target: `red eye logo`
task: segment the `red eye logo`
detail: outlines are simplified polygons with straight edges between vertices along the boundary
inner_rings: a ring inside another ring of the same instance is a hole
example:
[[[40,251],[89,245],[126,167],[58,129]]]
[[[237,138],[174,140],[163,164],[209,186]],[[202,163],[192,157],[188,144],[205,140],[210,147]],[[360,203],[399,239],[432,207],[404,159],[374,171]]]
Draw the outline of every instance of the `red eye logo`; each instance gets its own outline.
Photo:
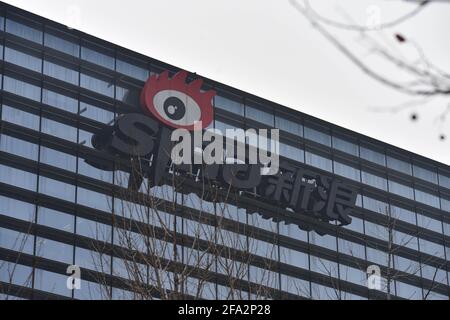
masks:
[[[141,93],[141,104],[145,111],[149,112],[161,122],[173,128],[181,128],[193,131],[196,123],[201,121],[203,129],[209,126],[213,119],[213,115],[212,98],[217,94],[213,90],[202,92],[201,87],[204,81],[200,79],[195,80],[188,84],[185,82],[188,74],[186,71],[180,71],[170,79],[168,71],[166,71],[161,74],[153,76],[148,79]]]

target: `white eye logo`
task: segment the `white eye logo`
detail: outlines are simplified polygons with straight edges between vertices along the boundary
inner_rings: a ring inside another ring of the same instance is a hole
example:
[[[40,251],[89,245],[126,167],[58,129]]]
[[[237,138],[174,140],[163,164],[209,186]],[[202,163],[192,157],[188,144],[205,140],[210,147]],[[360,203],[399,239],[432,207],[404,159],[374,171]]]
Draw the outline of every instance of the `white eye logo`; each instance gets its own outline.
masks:
[[[213,119],[213,115],[212,98],[216,95],[215,91],[202,92],[201,87],[203,83],[202,79],[195,80],[188,84],[186,83],[187,71],[181,71],[169,80],[169,73],[165,72],[158,76],[152,76],[146,83],[141,95],[141,103],[143,108],[163,123],[173,128],[183,128],[193,131],[196,123],[202,122],[202,129],[208,127]]]

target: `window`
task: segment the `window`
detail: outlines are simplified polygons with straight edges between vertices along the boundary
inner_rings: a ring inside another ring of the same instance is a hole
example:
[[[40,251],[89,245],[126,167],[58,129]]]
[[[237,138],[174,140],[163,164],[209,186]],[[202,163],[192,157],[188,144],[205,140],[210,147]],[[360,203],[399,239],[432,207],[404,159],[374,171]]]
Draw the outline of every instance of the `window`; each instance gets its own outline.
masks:
[[[331,136],[327,134],[309,127],[304,127],[305,138],[316,142],[327,146],[331,147]]]
[[[331,172],[332,172],[332,161],[329,159],[318,155],[307,151],[306,154],[306,164]]]
[[[310,258],[311,264],[311,268],[310,266],[311,271],[317,272],[322,274],[328,277],[338,278],[338,264],[335,262],[324,259],[311,256]]]
[[[67,232],[74,233],[74,220],[75,220],[74,216],[58,211],[43,207],[38,207],[38,224],[42,225]]]
[[[34,240],[34,236],[29,234],[21,233],[10,229],[0,228],[0,247],[25,254],[33,254]]]
[[[363,196],[363,207],[368,210],[369,210],[385,215],[387,215],[389,211],[389,207],[387,203],[382,201],[378,200],[365,196]]]
[[[357,144],[348,141],[337,137],[333,136],[333,148],[341,151],[355,156],[359,156],[359,148]]]
[[[75,264],[81,267],[86,269],[103,273],[110,274],[111,270],[111,257],[107,255],[97,251],[93,251],[82,248],[76,247],[75,250]]]
[[[106,242],[111,242],[112,229],[111,226],[100,223],[95,221],[89,220],[79,217],[77,217],[76,228],[76,234],[87,237],[96,240]]]
[[[40,162],[56,167],[66,170],[74,172],[76,171],[76,157],[56,150],[41,146],[40,151]]]
[[[414,191],[412,187],[399,183],[395,181],[390,178],[388,182],[389,188],[389,192],[393,193],[398,195],[409,199],[414,200]]]
[[[280,246],[280,261],[287,264],[292,265],[296,267],[301,268],[308,270],[309,268],[309,261],[308,254],[292,249],[290,249]]]
[[[447,199],[443,197],[439,198],[441,199],[441,208],[443,211],[450,212],[450,200]]]
[[[327,235],[319,235],[314,232],[310,232],[309,235],[309,243],[313,245],[317,245],[331,250],[336,251],[337,247],[337,244],[336,237],[331,235],[325,234]]]
[[[42,31],[33,28],[18,22],[10,19],[6,19],[6,32],[10,33],[28,40],[41,44],[43,35],[42,36]]]
[[[422,276],[422,277],[427,279],[433,281],[435,287],[437,283],[443,283],[441,284],[447,285],[447,272],[443,269],[428,265],[422,264],[422,270],[421,268]]]
[[[78,160],[78,174],[79,174],[90,177],[91,178],[101,180],[105,182],[112,183],[113,181],[113,172],[111,171],[105,171],[94,167],[87,163],[84,159],[80,158]]]
[[[395,230],[394,232],[393,230],[393,243],[394,243],[402,247],[406,247],[417,251],[418,249],[418,240],[416,236],[408,234],[403,233],[399,231]]]
[[[99,79],[86,74],[81,74],[81,84],[80,82],[81,87],[82,87],[91,91],[94,91],[100,94],[105,95],[110,97],[114,97],[114,85],[112,80],[108,81],[101,80]]]
[[[6,105],[3,105],[2,110],[2,120],[30,129],[35,130],[39,130],[40,120],[38,116]]]
[[[289,120],[282,117],[276,116],[275,119],[275,127],[283,131],[302,137],[303,135],[303,127],[300,123]]]
[[[17,263],[8,262],[0,260],[1,271],[0,274],[0,281],[6,283],[5,288],[9,285],[17,285],[23,287],[31,287],[32,283],[32,268],[27,266],[21,265]]]
[[[393,257],[395,269],[404,272],[419,276],[420,276],[420,266],[419,262],[408,259],[398,256],[394,255]]]
[[[367,260],[374,263],[379,264],[377,265],[387,266],[388,261],[388,257],[387,253],[381,251],[373,248],[367,247]]]
[[[39,237],[36,240],[36,255],[47,259],[69,264],[69,265],[73,264],[73,246]]]
[[[391,205],[390,210],[391,208],[391,217],[395,219],[401,220],[411,224],[416,225],[416,216],[415,212],[402,208],[401,208],[397,206]]]
[[[439,198],[437,195],[433,195],[429,193],[422,191],[416,188],[415,191],[415,200],[421,203],[440,209],[440,203]]]
[[[365,221],[365,234],[368,236],[372,237],[377,238],[384,241],[388,241],[389,236],[389,232],[388,227],[367,221]]]
[[[16,155],[31,160],[37,161],[38,157],[38,149],[39,149],[38,145],[3,134],[0,137],[0,149],[1,151]]]
[[[274,118],[273,114],[268,113],[250,106],[246,106],[246,117],[248,118],[267,125],[273,127],[274,125]]]
[[[25,202],[3,196],[0,196],[0,214],[14,218],[30,222],[34,222],[35,212],[35,205],[30,203]]]
[[[414,165],[413,168],[414,177],[419,178],[423,180],[427,181],[431,183],[437,184],[438,182],[438,176],[436,171],[434,170],[432,171],[424,168],[417,165]]]
[[[364,223],[362,219],[356,217],[352,217],[352,223],[343,227],[343,228],[355,231],[356,232],[363,234],[364,232]]]
[[[310,283],[307,281],[293,277],[281,274],[281,290],[300,296],[305,297],[310,297]]]
[[[75,186],[70,184],[55,180],[42,176],[40,176],[39,181],[39,193],[43,194],[63,200],[67,201],[74,202],[75,198]]]
[[[36,57],[14,49],[7,47],[5,47],[5,56],[4,60],[9,62],[20,66],[40,73],[42,68],[42,61],[41,59]]]
[[[41,98],[41,88],[37,86],[6,76],[4,76],[4,81],[3,88],[4,90],[23,97],[40,102]]]
[[[387,167],[394,170],[410,175],[412,175],[412,167],[410,163],[390,156],[387,156]]]
[[[354,283],[358,285],[365,286],[367,282],[367,277],[366,272],[346,265],[340,264],[339,269],[340,280],[351,282]]]
[[[79,45],[70,41],[61,38],[49,33],[45,33],[44,41],[44,45],[48,47],[62,52],[73,56],[78,57],[79,55]]]
[[[119,59],[117,59],[116,67],[116,71],[123,74],[139,80],[145,81],[148,79],[149,75],[149,71],[145,69]]]
[[[59,274],[38,269],[36,269],[35,274],[34,288],[43,291],[58,295],[66,296],[70,298],[72,294],[72,290],[69,290],[66,285],[67,279],[67,275],[63,275]]]
[[[77,129],[73,127],[67,125],[47,118],[42,118],[42,126],[41,131],[46,134],[47,134],[63,139],[73,142],[77,142]]]
[[[397,296],[411,300],[418,300],[422,299],[422,289],[399,281],[395,281],[396,285],[396,294]]]
[[[450,189],[450,177],[447,176],[442,174],[439,174],[439,185],[444,187]]]
[[[334,162],[334,173],[352,180],[360,182],[360,170],[348,165],[335,161]]]
[[[363,245],[355,243],[349,241],[344,239],[338,238],[338,244],[339,252],[342,253],[347,254],[347,255],[365,260],[365,248]]]
[[[304,152],[303,150],[290,145],[284,143],[280,143],[279,146],[280,155],[293,160],[300,162],[304,162]]]
[[[54,92],[47,89],[43,89],[42,98],[42,103],[73,113],[77,113],[78,111],[78,100],[67,96],[65,95]]]
[[[70,83],[74,85],[78,85],[79,77],[79,76],[78,72],[69,68],[50,62],[46,60],[45,62],[44,60],[44,74],[57,79],[63,81]]]
[[[114,57],[101,53],[86,47],[82,47],[81,50],[81,59],[88,61],[106,68],[114,70],[115,62]]]
[[[79,187],[78,188],[78,203],[92,208],[108,212],[112,212],[112,197],[96,192]]]
[[[37,182],[37,178],[36,174],[10,167],[0,164],[0,182],[8,184],[17,187],[25,189],[32,191],[36,191]]]
[[[386,165],[386,162],[385,155],[381,153],[368,148],[361,145],[360,150],[360,157],[371,162],[384,166]]]
[[[115,99],[131,106],[135,107],[140,105],[140,97],[141,89],[130,85],[125,86],[127,87],[117,86],[116,87],[116,94]]]
[[[439,233],[443,233],[442,224],[442,222],[426,216],[425,215],[417,214],[417,216],[418,226],[419,226],[426,229],[434,231]]]
[[[104,299],[109,296],[109,287],[108,287],[103,284],[101,284],[84,280],[83,279],[82,285],[80,290],[75,290],[74,293],[74,297],[75,299],[84,300],[100,300]]]
[[[244,116],[244,109],[241,103],[222,97],[218,95],[214,98],[215,103],[215,107],[225,110],[229,112]]]
[[[114,112],[103,109],[81,101],[80,106],[80,116],[106,124],[107,124],[114,120],[115,117]]]
[[[362,171],[362,181],[363,183],[374,187],[382,190],[387,191],[387,179],[370,173],[365,171]]]
[[[420,250],[423,254],[424,253],[435,256],[439,258],[445,258],[445,252],[444,247],[443,245],[432,242],[419,238],[419,242]]]

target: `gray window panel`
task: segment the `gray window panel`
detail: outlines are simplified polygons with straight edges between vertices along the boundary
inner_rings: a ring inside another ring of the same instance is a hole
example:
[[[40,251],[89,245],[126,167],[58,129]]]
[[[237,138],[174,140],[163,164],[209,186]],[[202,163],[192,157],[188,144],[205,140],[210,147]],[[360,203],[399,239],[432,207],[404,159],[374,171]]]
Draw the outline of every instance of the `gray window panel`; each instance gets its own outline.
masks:
[[[414,190],[413,188],[389,179],[388,183],[389,187],[389,192],[390,192],[409,199],[414,200]]]
[[[360,170],[348,165],[340,163],[341,162],[334,161],[334,173],[352,180],[360,182],[361,178],[360,174]]]
[[[29,69],[40,73],[42,68],[42,59],[36,57],[13,49],[8,47],[5,47],[5,58],[4,56],[5,61],[21,66],[21,67]]]
[[[71,202],[75,202],[75,186],[70,184],[55,180],[43,176],[39,176],[39,193],[43,194],[63,200]]]
[[[93,133],[91,132],[85,131],[80,129],[79,132],[79,137],[78,142],[79,144],[84,146],[85,147],[92,148],[93,150],[92,141]]]
[[[421,191],[422,190],[415,189],[415,200],[421,203],[440,209],[440,201],[438,196],[437,195],[433,195],[429,193]]]
[[[289,120],[282,117],[276,116],[275,119],[275,127],[283,131],[288,132],[301,137],[303,136],[303,127],[300,123]]]
[[[14,263],[3,261],[0,260],[0,281],[5,283],[8,285],[17,285],[23,287],[31,287],[32,283],[32,268],[30,267]]]
[[[293,277],[281,274],[281,290],[300,296],[309,298],[310,296],[310,285],[309,281],[307,281]]]
[[[81,51],[81,59],[88,61],[106,68],[114,70],[115,65],[115,61],[114,57],[110,56],[82,46]]]
[[[446,223],[444,223],[444,234],[448,236],[450,236],[450,224]],[[450,258],[450,253],[449,251],[448,258]]]
[[[349,154],[353,155],[357,157],[359,156],[359,146],[356,144],[340,138],[336,137],[333,136],[333,148]]]
[[[307,151],[305,154],[306,164],[331,172],[333,171],[332,168],[332,160],[315,154]]]
[[[206,201],[207,200],[202,199],[196,195],[194,194],[189,194],[184,197],[185,205],[188,207],[200,210],[200,211],[209,213],[214,214],[215,212],[214,203]],[[223,216],[223,210],[222,212],[218,212],[219,214],[222,213]],[[237,207],[233,208],[229,208],[232,210],[236,208]]]
[[[114,97],[114,85],[112,81],[110,82],[98,79],[91,76],[85,74],[81,74],[81,81],[80,86],[88,90],[93,91],[106,96],[110,97]]]
[[[86,269],[107,274],[111,274],[111,257],[105,254],[99,253],[101,252],[95,251],[87,250],[83,248],[75,247],[75,264],[80,267]]]
[[[385,215],[389,214],[389,205],[385,202],[378,200],[365,196],[363,196],[363,206],[365,209]]]
[[[40,151],[40,162],[59,168],[70,171],[75,172],[76,170],[76,157],[56,150],[41,146]]]
[[[450,212],[450,200],[449,200],[445,198],[441,197],[440,199],[441,203],[441,208],[443,211]]]
[[[279,233],[286,236],[294,239],[303,241],[307,242],[307,237],[308,235],[306,231],[302,230],[296,225],[291,224],[287,225],[283,222],[279,222]]]
[[[37,86],[6,76],[4,76],[3,87],[4,90],[23,97],[40,102],[41,98],[41,88]]]
[[[278,273],[264,269],[259,268],[254,266],[250,266],[249,271],[249,279],[251,282],[267,286],[273,288],[278,289],[280,288],[279,277]]]
[[[322,132],[305,126],[304,129],[305,138],[327,146],[331,147],[331,136],[327,134]]]
[[[79,187],[78,188],[78,194],[77,196],[78,200],[78,204],[84,205],[92,208],[108,212],[112,212],[112,198],[109,196],[89,190]]]
[[[240,103],[217,95],[214,100],[215,102],[215,107],[225,110],[229,112],[244,116],[244,108],[242,104]]]
[[[121,301],[136,300],[136,298],[137,298],[135,293],[125,290],[116,288],[112,288],[112,300],[115,301]]]
[[[42,31],[38,30],[35,29],[18,22],[10,19],[6,19],[6,32],[9,33],[13,34],[19,37],[41,44],[43,36]]]
[[[349,241],[344,239],[339,238],[338,240],[338,244],[339,252],[342,253],[346,254],[353,257],[359,258],[365,260],[365,247],[362,245],[355,243]]]
[[[408,284],[403,283],[399,281],[395,281],[396,283],[396,295],[400,297],[412,300],[421,300],[422,298],[422,289]]]
[[[0,149],[1,151],[16,155],[31,160],[37,161],[38,157],[38,152],[39,146],[30,142],[22,140],[3,134],[0,137]]]
[[[74,298],[80,300],[100,300],[107,299],[109,296],[109,288],[103,284],[101,284],[84,280],[82,280],[81,286],[81,290],[75,290],[74,293]]]
[[[82,102],[80,104],[80,116],[94,120],[100,122],[107,124],[114,120],[115,116],[113,112]]]
[[[337,241],[335,236],[327,235],[320,236],[313,231],[309,233],[309,243],[313,245],[317,245],[331,250],[336,251],[337,249]]]
[[[385,155],[381,153],[362,146],[360,148],[360,157],[371,162],[384,166],[386,165],[386,159]]]
[[[387,167],[400,172],[410,175],[412,175],[412,167],[411,163],[400,160],[390,156],[387,156]]]
[[[287,144],[283,143],[279,143],[279,154],[287,158],[292,159],[299,162],[304,162],[304,156],[305,154],[303,150]]]
[[[258,122],[263,123],[269,126],[274,126],[274,115],[252,107],[248,106],[246,106],[246,117],[250,119],[254,120]]]
[[[384,241],[388,241],[389,235],[389,231],[387,227],[380,225],[367,221],[365,221],[365,234],[368,236],[372,237],[377,238]]]
[[[439,258],[445,258],[445,251],[444,246],[436,243],[419,238],[419,243],[420,251],[427,254],[435,256]]]
[[[449,177],[445,175],[439,174],[439,185],[446,188],[450,189],[450,179]]]
[[[391,217],[395,219],[401,220],[411,224],[416,225],[416,216],[415,212],[402,208],[393,205],[392,204],[390,208],[391,210]]]
[[[361,174],[363,183],[382,190],[387,191],[387,179],[364,171],[361,172]]]
[[[78,100],[46,89],[43,89],[42,96],[42,103],[61,109],[69,112],[76,113],[78,112]]]
[[[418,226],[430,230],[440,233],[444,232],[443,231],[442,226],[442,222],[420,214],[417,214]]]
[[[437,292],[432,291],[431,290],[426,298],[428,300],[447,300],[447,301],[449,300],[448,296],[436,293]],[[428,289],[425,293],[426,294],[428,293]]]
[[[45,33],[44,40],[44,45],[48,47],[62,52],[73,56],[78,57],[79,55],[79,45],[70,41],[63,39],[48,33]]]
[[[111,226],[107,225],[97,222],[79,217],[77,217],[76,228],[76,234],[87,237],[92,239],[101,241],[106,242],[111,242],[112,234],[112,230]]]
[[[354,217],[352,217],[352,223],[343,227],[343,228],[351,230],[364,234],[364,223],[362,219]]]
[[[6,105],[2,105],[2,120],[5,121],[22,126],[29,129],[35,130],[39,130],[40,120],[38,116]]]
[[[48,61],[44,61],[44,74],[57,79],[70,83],[74,85],[78,85],[79,77],[79,73],[76,71],[59,65]]]
[[[66,285],[67,279],[67,275],[58,274],[38,269],[36,269],[35,274],[35,278],[34,287],[35,289],[62,296],[71,297],[72,293],[72,290],[69,290]]]
[[[420,271],[421,267],[419,262],[408,259],[398,256],[394,255],[393,257],[395,269],[404,272],[420,277]]]
[[[42,118],[42,126],[41,131],[46,134],[47,134],[66,140],[73,142],[77,142],[77,129],[75,128],[59,122],[45,118]]]
[[[34,236],[30,234],[21,233],[10,229],[0,228],[0,247],[25,254],[33,254],[34,242]]]
[[[140,90],[136,88],[125,88],[118,86],[116,86],[116,94],[115,99],[123,102],[132,106],[139,106],[140,104],[140,96],[141,90]]]
[[[372,248],[368,247],[366,248],[367,252],[367,260],[376,264],[384,266],[387,266],[388,262],[388,254],[379,250]]]
[[[37,183],[37,178],[36,174],[35,174],[10,167],[0,164],[0,182],[14,186],[32,191],[36,191]]]
[[[366,286],[367,284],[367,277],[366,270],[357,269],[346,265],[340,264],[339,267],[339,275],[341,280],[346,281],[362,286]]]
[[[310,270],[316,272],[320,273],[327,276],[328,277],[338,278],[338,264],[335,262],[313,256],[310,256]]]
[[[149,71],[145,69],[129,63],[118,59],[116,61],[116,71],[123,74],[139,80],[146,81],[149,77]]]
[[[36,255],[40,257],[59,262],[66,263],[69,265],[73,264],[73,246],[43,238],[37,236],[36,243]]]
[[[447,273],[445,270],[436,267],[423,264],[421,268],[422,277],[432,281],[436,284],[439,283],[446,285],[447,285]]]
[[[413,173],[415,177],[429,182],[437,184],[438,182],[438,177],[437,172],[426,169],[416,165],[414,165],[413,168]]]
[[[292,265],[296,267],[301,268],[308,270],[309,268],[309,261],[308,254],[298,251],[280,246],[280,261],[287,264]]]
[[[29,203],[10,198],[4,196],[0,196],[0,214],[14,218],[30,222],[34,222],[36,208],[34,204]]]
[[[67,232],[73,233],[74,229],[75,217],[71,215],[58,211],[43,207],[38,207],[38,224],[60,230]]]
[[[312,282],[311,285],[311,298],[315,300],[338,300],[339,298],[339,292],[337,289],[325,286]]]
[[[110,183],[114,182],[113,181],[113,172],[111,171],[105,171],[94,167],[87,163],[84,159],[80,158],[78,160],[78,174],[90,177],[91,178],[99,180]]]
[[[395,230],[394,230],[392,234],[393,236],[393,243],[402,247],[406,247],[414,250],[418,250],[418,241],[417,236],[409,234],[406,234],[402,232]]]

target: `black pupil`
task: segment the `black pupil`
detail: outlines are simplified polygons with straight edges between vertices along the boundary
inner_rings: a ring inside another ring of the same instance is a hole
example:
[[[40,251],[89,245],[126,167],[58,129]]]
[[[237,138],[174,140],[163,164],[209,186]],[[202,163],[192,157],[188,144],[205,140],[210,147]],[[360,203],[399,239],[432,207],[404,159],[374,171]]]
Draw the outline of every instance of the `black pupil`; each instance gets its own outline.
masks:
[[[185,105],[179,98],[175,97],[170,97],[165,101],[164,106],[164,110],[167,116],[171,119],[176,121],[181,119],[185,116],[186,112],[186,108]]]

